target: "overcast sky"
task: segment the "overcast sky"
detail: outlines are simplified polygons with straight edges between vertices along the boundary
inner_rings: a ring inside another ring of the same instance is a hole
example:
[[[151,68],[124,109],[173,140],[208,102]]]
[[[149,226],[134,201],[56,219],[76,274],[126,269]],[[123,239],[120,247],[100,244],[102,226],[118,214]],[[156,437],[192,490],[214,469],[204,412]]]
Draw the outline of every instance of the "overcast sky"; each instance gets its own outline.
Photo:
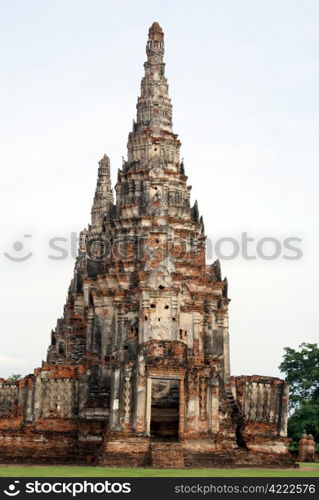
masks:
[[[300,342],[318,342],[318,287],[319,265],[318,206],[319,115],[318,90],[319,4],[317,0],[227,0],[191,1],[27,0],[0,0],[0,113],[1,223],[0,376],[31,373],[45,358],[51,330],[61,314],[74,264],[73,256],[61,261],[49,259],[48,240],[55,236],[68,238],[88,224],[96,180],[97,162],[105,153],[110,156],[114,181],[126,151],[127,135],[131,129],[143,68],[148,27],[157,20],[165,31],[166,69],[173,105],[174,130],[181,139],[186,172],[193,187],[192,200],[197,199],[213,249],[221,238],[233,238],[241,244],[241,234],[246,233],[256,241],[249,243],[249,254],[258,258],[249,261],[240,254],[232,260],[222,259],[222,271],[229,279],[231,364],[233,374],[261,374],[277,376],[284,346],[297,347]],[[283,248],[284,240],[292,237],[301,238],[297,245],[304,255],[300,259],[288,260],[283,256],[296,254]],[[257,255],[257,242],[264,252],[272,255],[276,246],[280,254],[276,259],[267,260]],[[33,256],[22,262],[12,262],[3,252],[18,258],[31,252]],[[262,246],[261,239],[269,237],[277,239]],[[233,252],[226,244],[221,248],[224,254]]]

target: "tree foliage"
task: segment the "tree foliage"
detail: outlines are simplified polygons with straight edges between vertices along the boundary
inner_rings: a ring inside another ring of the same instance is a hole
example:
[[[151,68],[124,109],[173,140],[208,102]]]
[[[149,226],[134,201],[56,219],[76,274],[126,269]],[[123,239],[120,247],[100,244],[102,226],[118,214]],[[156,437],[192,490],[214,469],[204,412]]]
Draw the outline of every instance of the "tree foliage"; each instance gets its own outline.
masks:
[[[282,362],[279,367],[280,371],[284,373],[286,379],[289,384],[290,400],[289,405],[291,412],[288,422],[288,435],[293,441],[298,442],[302,433],[312,434],[317,442],[319,441],[319,349],[318,344],[303,343],[299,345],[299,350],[286,347]]]
[[[13,374],[9,376],[7,380],[11,381],[15,381],[14,382],[19,380],[23,377],[22,376],[21,374]]]
[[[280,371],[284,373],[287,381],[290,387],[290,408],[295,409],[299,408],[307,401],[319,401],[319,349],[318,344],[301,343],[298,350],[296,350],[286,346],[283,360],[279,367]]]
[[[288,436],[292,438],[293,440],[298,442],[302,433],[305,432],[313,435],[316,442],[319,443],[319,403],[311,401],[303,403],[299,408],[297,408],[288,420]]]

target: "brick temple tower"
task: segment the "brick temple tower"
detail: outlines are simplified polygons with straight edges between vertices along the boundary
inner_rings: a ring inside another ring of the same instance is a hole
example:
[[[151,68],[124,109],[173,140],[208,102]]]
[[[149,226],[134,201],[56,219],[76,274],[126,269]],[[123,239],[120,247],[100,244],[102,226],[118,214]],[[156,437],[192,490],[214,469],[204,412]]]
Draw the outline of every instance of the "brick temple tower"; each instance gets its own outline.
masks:
[[[164,64],[164,33],[156,21],[149,29],[141,91],[137,104],[137,116],[128,138],[128,155],[118,173],[114,200],[110,177],[110,159],[105,155],[99,163],[97,185],[91,215],[91,224],[81,234],[78,256],[63,315],[52,334],[46,364],[16,384],[0,380],[0,396],[4,400],[0,421],[0,460],[10,456],[30,460],[36,455],[42,461],[94,461],[101,464],[172,466],[212,465],[222,463],[243,465],[248,463],[278,465],[289,462],[286,434],[287,410],[287,386],[283,380],[266,377],[230,377],[227,279],[222,279],[219,261],[207,266],[205,259],[205,229],[196,201],[192,206],[184,165],[180,160],[180,141],[172,129],[172,110]],[[20,452],[13,450],[15,440],[20,438]],[[10,431],[10,420],[16,425]]]

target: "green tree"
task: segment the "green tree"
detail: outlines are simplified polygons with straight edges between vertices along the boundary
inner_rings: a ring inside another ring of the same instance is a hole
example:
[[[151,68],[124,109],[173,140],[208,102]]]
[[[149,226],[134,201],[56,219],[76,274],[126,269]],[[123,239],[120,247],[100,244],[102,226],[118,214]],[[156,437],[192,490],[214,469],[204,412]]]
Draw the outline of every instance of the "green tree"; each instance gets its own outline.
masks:
[[[289,402],[290,414],[288,421],[288,436],[292,438],[294,442],[298,442],[302,433],[305,431],[313,435],[316,441],[319,442],[319,351],[318,344],[303,343],[299,345],[299,350],[286,347],[282,362],[279,367],[280,371],[284,373],[286,379],[289,384],[290,400]]]
[[[294,410],[301,407],[307,401],[319,401],[319,349],[318,344],[303,343],[299,345],[299,351],[286,346],[282,362],[279,367],[280,371],[284,373],[287,381],[290,387],[290,409]]]
[[[14,382],[19,380],[23,377],[22,376],[21,374],[13,374],[9,376],[7,380],[11,381],[15,381]]]
[[[300,407],[296,409],[292,415],[288,420],[288,436],[292,438],[294,442],[295,441],[299,441],[301,434],[305,431],[309,434],[313,435],[316,442],[319,442],[319,403],[311,401],[307,401],[300,406]]]

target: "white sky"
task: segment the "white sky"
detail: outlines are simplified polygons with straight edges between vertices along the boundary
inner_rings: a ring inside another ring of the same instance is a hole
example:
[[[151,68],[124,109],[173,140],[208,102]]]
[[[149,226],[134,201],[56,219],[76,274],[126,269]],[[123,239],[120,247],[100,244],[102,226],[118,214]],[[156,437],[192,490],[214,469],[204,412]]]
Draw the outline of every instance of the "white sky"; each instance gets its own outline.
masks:
[[[281,241],[290,236],[302,238],[303,259],[245,260],[241,258],[221,261],[223,273],[229,279],[231,359],[232,374],[265,374],[277,376],[284,346],[297,347],[300,342],[318,342],[318,177],[319,137],[318,92],[319,3],[315,0],[245,0],[173,1],[45,0],[2,0],[0,4],[0,107],[1,221],[0,376],[31,373],[45,359],[50,333],[62,311],[74,263],[71,257],[60,262],[48,259],[48,238],[55,236],[69,237],[71,232],[81,230],[88,222],[95,186],[98,160],[106,153],[111,157],[114,180],[126,150],[127,135],[131,128],[143,67],[148,28],[155,19],[165,30],[167,75],[174,107],[174,130],[181,139],[186,172],[193,187],[192,199],[198,198],[208,237],[214,240],[223,237],[239,238],[243,231],[256,239],[271,236]],[[2,253],[20,256],[25,252],[33,251],[31,259],[21,263],[10,262]],[[13,242],[24,240],[25,250],[16,253],[12,248]]]

